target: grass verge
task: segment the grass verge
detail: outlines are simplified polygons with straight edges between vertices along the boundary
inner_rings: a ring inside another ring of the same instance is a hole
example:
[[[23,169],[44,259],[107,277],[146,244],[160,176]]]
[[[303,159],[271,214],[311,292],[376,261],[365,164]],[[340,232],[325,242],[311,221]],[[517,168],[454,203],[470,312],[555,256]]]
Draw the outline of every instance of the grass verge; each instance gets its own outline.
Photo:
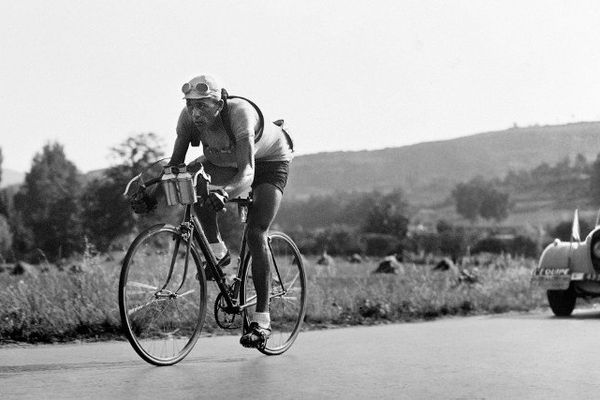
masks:
[[[322,267],[309,258],[307,263],[308,297],[306,324],[308,328],[372,324],[432,319],[452,315],[475,315],[516,311],[527,311],[548,305],[543,291],[530,289],[529,280],[535,260],[511,260],[504,269],[482,268],[477,272],[478,283],[462,283],[451,272],[434,272],[431,265],[406,264],[395,274],[371,274],[378,264],[372,261],[354,265],[337,259],[337,266]],[[117,299],[120,255],[98,255],[80,260],[78,265],[83,272],[75,273],[52,269],[48,272],[14,276],[5,272],[0,275],[0,343],[18,342],[39,343],[62,342],[76,340],[100,340],[122,338]],[[228,333],[218,328],[212,315],[212,303],[209,301],[206,322],[202,332],[206,334]],[[217,289],[210,283],[212,292]]]

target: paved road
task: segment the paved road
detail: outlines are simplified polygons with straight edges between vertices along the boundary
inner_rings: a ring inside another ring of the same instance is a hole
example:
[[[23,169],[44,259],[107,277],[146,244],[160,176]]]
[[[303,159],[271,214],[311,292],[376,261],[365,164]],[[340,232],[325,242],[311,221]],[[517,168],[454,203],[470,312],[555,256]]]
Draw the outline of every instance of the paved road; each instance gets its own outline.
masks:
[[[144,399],[148,398],[275,399],[380,399],[598,399],[600,393],[600,310],[578,312],[572,319],[556,319],[545,313],[444,319],[439,321],[303,332],[290,352],[278,357],[269,357],[239,346],[235,336],[201,338],[192,353],[180,364],[170,367],[153,367],[140,360],[126,342],[0,348],[0,399]]]

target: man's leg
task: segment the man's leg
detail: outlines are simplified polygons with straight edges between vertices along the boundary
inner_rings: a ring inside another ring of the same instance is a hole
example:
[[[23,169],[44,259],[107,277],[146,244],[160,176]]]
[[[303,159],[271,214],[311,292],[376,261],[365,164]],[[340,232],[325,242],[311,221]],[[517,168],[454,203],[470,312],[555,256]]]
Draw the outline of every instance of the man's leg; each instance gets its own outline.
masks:
[[[188,166],[188,169],[193,173],[199,170],[201,160],[205,170],[211,177],[211,185],[220,186],[225,186],[237,172],[236,168],[219,167],[207,161],[202,157],[197,160],[192,161]],[[217,217],[217,213],[209,207],[203,207],[197,202],[194,206],[208,240],[211,243],[218,243],[222,242],[218,226]]]
[[[263,313],[268,312],[269,300],[270,266],[272,262],[267,241],[267,236],[268,230],[276,215],[280,205],[282,197],[281,191],[271,184],[263,183],[254,188],[253,193],[253,203],[248,216],[248,226],[247,239],[250,253],[252,257],[252,269],[253,279],[257,295],[257,301],[256,312]]]

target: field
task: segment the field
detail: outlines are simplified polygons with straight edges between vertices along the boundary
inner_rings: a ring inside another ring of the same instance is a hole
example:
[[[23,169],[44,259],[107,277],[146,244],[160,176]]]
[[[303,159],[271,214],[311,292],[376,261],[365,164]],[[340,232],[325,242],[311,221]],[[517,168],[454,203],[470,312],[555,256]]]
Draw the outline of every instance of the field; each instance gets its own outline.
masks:
[[[476,277],[475,282],[462,281],[459,274],[448,271],[432,271],[432,265],[404,264],[396,274],[373,274],[379,259],[356,264],[337,258],[333,266],[318,266],[312,256],[306,260],[308,281],[308,307],[305,327],[312,329],[336,326],[370,324],[419,320],[454,315],[470,315],[532,310],[547,305],[544,292],[529,288],[529,277],[537,261],[529,259],[492,258],[482,263],[462,266]],[[100,340],[121,338],[117,294],[120,265],[123,253],[87,255],[69,264],[62,272],[53,266],[48,271],[9,276],[8,270],[0,274],[0,343],[18,342],[43,343],[77,340]],[[212,312],[212,303],[217,289],[210,281],[212,291],[208,305],[207,319],[203,330],[204,334],[220,334],[227,333],[216,326]]]

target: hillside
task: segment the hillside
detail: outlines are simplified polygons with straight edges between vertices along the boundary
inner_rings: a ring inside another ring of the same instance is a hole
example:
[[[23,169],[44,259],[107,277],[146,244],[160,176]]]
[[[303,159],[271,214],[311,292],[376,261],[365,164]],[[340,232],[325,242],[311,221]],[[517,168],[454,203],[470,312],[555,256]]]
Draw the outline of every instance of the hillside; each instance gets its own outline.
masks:
[[[334,152],[297,156],[293,162],[286,195],[290,198],[303,198],[315,194],[329,194],[339,191],[371,191],[375,189],[385,191],[391,188],[403,187],[410,202],[417,205],[434,205],[444,201],[456,183],[468,180],[477,175],[482,175],[486,178],[503,177],[509,170],[532,169],[543,162],[554,164],[568,156],[573,159],[579,152],[592,162],[600,151],[600,122],[583,122],[574,124],[551,126],[537,126],[484,133],[443,141],[421,143],[413,145],[372,151]],[[1,187],[22,182],[25,174],[5,169],[2,178]],[[102,170],[87,172],[87,178],[97,176]]]
[[[399,186],[405,189],[411,202],[422,204],[434,204],[446,198],[454,185],[478,175],[482,175],[487,178],[504,176],[509,170],[531,169],[543,162],[554,164],[568,156],[573,159],[579,152],[592,162],[600,151],[600,122],[584,122],[566,125],[526,127],[478,134],[455,139],[373,151],[342,152],[320,153],[298,157],[294,160],[288,188],[288,197],[303,197],[313,194],[324,194],[348,190],[368,191],[376,189],[383,190]]]

